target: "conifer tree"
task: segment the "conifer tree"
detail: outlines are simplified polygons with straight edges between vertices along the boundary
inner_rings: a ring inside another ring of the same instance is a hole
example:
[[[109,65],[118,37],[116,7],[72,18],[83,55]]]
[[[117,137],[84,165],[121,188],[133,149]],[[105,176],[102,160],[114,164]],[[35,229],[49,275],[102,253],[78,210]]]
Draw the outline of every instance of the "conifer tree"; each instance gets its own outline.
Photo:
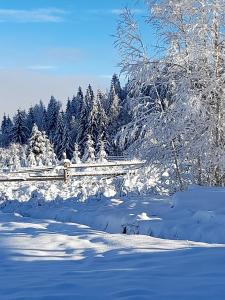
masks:
[[[61,106],[60,102],[59,102],[52,96],[48,105],[46,116],[47,116],[47,133],[49,138],[51,142],[53,142],[56,130],[57,124],[57,122]]]
[[[100,144],[99,146],[99,150],[97,156],[97,157],[100,162],[104,162],[107,161],[107,154],[105,148],[105,146],[106,142],[102,139],[100,139],[99,144]]]
[[[81,155],[85,154],[84,153],[84,146],[86,143],[88,136],[92,134],[92,123],[93,115],[94,95],[93,91],[90,85],[89,85],[87,89],[86,94],[83,100],[81,110],[79,121],[78,137],[77,138],[79,146],[81,151]]]
[[[17,143],[22,145],[26,144],[29,136],[29,131],[26,125],[26,115],[25,111],[18,110],[16,115],[14,118],[14,122],[10,135],[10,137],[13,143]]]
[[[35,123],[32,129],[32,133],[28,143],[28,149],[27,147],[28,157],[31,152],[32,152],[36,161],[37,165],[39,165],[43,164],[44,157],[46,149],[45,148],[46,141],[45,140],[44,134],[40,131],[39,131],[37,126]],[[33,159],[32,155],[31,158],[32,159]]]
[[[11,142],[11,133],[13,125],[13,124],[9,116],[7,118],[5,114],[4,114],[1,126],[1,146],[4,147],[8,147]]]
[[[74,150],[72,159],[72,163],[77,164],[81,163],[79,148],[78,144],[76,143],[74,147]]]
[[[95,154],[94,143],[90,135],[88,135],[87,138],[86,145],[83,157],[82,158],[83,161],[86,162],[91,162],[95,161]]]

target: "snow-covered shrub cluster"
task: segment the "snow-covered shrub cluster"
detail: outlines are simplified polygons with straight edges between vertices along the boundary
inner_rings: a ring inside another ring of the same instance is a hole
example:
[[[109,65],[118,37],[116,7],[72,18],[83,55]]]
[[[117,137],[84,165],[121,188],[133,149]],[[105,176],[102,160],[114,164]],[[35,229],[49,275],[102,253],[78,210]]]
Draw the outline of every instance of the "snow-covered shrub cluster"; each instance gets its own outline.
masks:
[[[36,124],[33,125],[31,136],[28,141],[28,145],[12,144],[6,148],[0,148],[0,160],[1,168],[11,170],[17,170],[24,167],[47,166],[56,166],[60,163],[55,153],[54,148],[45,133],[39,130]],[[99,150],[96,154],[95,146],[90,134],[88,138],[84,147],[84,153],[82,158],[77,144],[76,142],[74,146],[74,150],[72,154],[71,163],[77,164],[83,162],[93,162],[97,161],[102,162],[106,161],[107,156],[108,156],[105,150],[105,142],[102,140],[100,140]],[[62,158],[65,158],[63,154],[66,156],[66,152],[62,152]]]

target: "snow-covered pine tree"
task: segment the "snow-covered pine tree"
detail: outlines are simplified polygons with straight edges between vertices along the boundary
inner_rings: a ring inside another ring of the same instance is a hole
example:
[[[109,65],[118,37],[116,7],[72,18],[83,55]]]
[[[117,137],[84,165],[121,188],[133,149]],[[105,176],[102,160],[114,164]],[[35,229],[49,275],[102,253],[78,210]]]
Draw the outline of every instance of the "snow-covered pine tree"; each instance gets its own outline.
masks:
[[[47,130],[47,123],[48,125],[47,118],[47,112],[45,107],[42,101],[41,101],[33,107],[33,114],[34,122],[38,127],[41,132],[42,130],[42,132]]]
[[[76,143],[74,147],[74,150],[72,159],[72,163],[77,164],[81,163],[79,148],[78,144]]]
[[[20,145],[18,144],[12,143],[14,144],[11,144],[7,152],[8,152],[8,166],[10,170],[17,170],[21,167],[20,160]]]
[[[47,115],[47,128],[46,132],[49,138],[52,143],[54,142],[55,132],[56,134],[57,122],[58,118],[61,107],[61,103],[59,102],[52,96],[48,105],[47,110],[46,117]]]
[[[28,166],[27,155],[27,146],[20,146],[20,166],[22,167],[26,167]]]
[[[57,164],[57,160],[56,155],[55,155],[53,146],[50,142],[46,134],[45,133],[44,131],[43,134],[45,145],[45,151],[43,155],[43,161],[44,165],[49,166],[53,166]]]
[[[94,143],[90,134],[89,136],[88,134],[87,138],[86,145],[83,157],[82,156],[82,161],[85,162],[94,162],[95,160],[95,154]]]
[[[18,110],[17,113],[14,118],[14,123],[10,133],[10,138],[13,143],[17,143],[22,145],[26,144],[29,136],[29,131],[26,125],[26,116],[27,118],[25,111]]]
[[[120,129],[119,118],[121,108],[120,105],[120,101],[121,101],[119,97],[116,93],[114,84],[112,82],[110,91],[109,96],[109,102],[108,117],[108,121],[109,127],[108,125],[107,132],[108,133],[110,148],[109,146],[110,152],[113,155],[117,154],[117,151],[116,146],[114,142],[114,138],[119,129]]]
[[[101,138],[99,142],[99,150],[97,154],[97,159],[98,157],[99,162],[106,162],[107,160],[107,154],[105,149],[106,147],[106,141],[105,141]]]
[[[112,81],[110,90],[108,98],[109,99],[108,102],[109,107],[108,108],[108,116],[111,121],[113,121],[117,119],[119,115],[120,111],[120,105],[121,100],[116,92],[116,88],[114,84],[114,81]]]
[[[69,132],[67,125],[67,122],[65,122],[65,116],[63,112],[60,112],[57,122],[57,127],[54,138],[54,146],[55,152],[59,160],[61,160],[63,157],[63,153],[66,153],[67,157],[70,159],[72,158],[73,150],[74,150],[73,147],[72,142],[70,137]]]
[[[44,135],[38,128],[36,124],[33,125],[31,136],[28,142],[27,153],[28,157],[29,157],[31,152],[33,153],[35,161],[36,161],[36,165],[40,165],[39,166],[43,165],[45,157],[44,157],[46,150],[45,145],[46,147],[46,143]],[[33,158],[32,154],[31,156],[28,160],[32,162]]]
[[[76,96],[75,96],[72,98],[70,108],[71,116],[74,116],[78,120],[80,115],[83,102],[83,98],[84,98],[83,94],[82,89],[83,88],[79,87],[77,92]]]
[[[92,135],[92,129],[93,111],[93,107],[95,99],[93,91],[90,85],[89,85],[87,89],[85,97],[84,97],[81,109],[81,114],[79,120],[79,126],[77,139],[81,153],[82,157],[84,153],[84,149],[87,139],[88,135]]]
[[[124,93],[122,88],[121,87],[120,81],[118,75],[114,73],[112,77],[111,83],[111,87],[113,86],[115,90],[116,95],[118,96],[121,101],[122,101],[124,97]]]
[[[69,97],[67,100],[67,101],[65,114],[67,123],[69,124],[73,115],[72,112],[71,105],[71,101]]]
[[[32,131],[32,129],[35,123],[34,116],[33,107],[30,107],[28,111],[27,117],[26,120],[26,125],[29,131],[29,136],[31,135]]]
[[[78,134],[79,123],[79,119],[75,119],[77,118],[74,116],[72,116],[69,126],[69,135],[72,143],[73,143],[77,140]]]
[[[28,166],[31,167],[37,166],[37,164],[35,156],[33,152],[30,152],[27,157]]]
[[[4,114],[1,126],[1,146],[4,147],[4,148],[9,146],[11,142],[11,133],[13,125],[13,124],[9,116],[7,118],[5,114]]]
[[[66,151],[66,140],[65,135],[66,137],[65,130],[66,132],[64,117],[64,113],[62,112],[59,113],[57,121],[56,129],[54,137],[54,149],[57,156],[60,161],[63,157],[63,153],[67,152]]]
[[[65,133],[66,149],[66,154],[68,159],[71,160],[73,156],[74,148],[74,139],[72,139],[71,130],[70,128],[69,130],[69,126],[68,123],[65,123]]]

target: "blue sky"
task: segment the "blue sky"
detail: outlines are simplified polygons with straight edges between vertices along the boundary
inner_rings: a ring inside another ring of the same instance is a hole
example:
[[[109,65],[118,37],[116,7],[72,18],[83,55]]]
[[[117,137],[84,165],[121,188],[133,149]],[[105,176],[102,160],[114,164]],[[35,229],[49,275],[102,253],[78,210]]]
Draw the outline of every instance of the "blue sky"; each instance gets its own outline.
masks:
[[[116,22],[122,9],[126,6],[132,8],[136,15],[140,17],[143,11],[140,2],[133,0],[0,0],[0,34],[1,38],[0,57],[0,79],[2,86],[0,93],[0,101],[4,110],[11,112],[19,107],[23,108],[42,99],[45,103],[52,94],[62,101],[76,92],[77,87],[80,83],[85,88],[89,82],[93,84],[95,88],[105,88],[108,84],[112,73],[119,72],[117,65],[119,58],[117,52],[113,47],[113,37],[116,27]]]

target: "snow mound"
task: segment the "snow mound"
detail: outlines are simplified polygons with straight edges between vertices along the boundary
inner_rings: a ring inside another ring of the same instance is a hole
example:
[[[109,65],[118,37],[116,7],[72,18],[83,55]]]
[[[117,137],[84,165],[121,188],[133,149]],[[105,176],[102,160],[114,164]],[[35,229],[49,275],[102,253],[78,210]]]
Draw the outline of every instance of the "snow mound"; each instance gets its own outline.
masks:
[[[183,192],[177,192],[173,197],[172,202],[174,206],[174,207],[184,209],[195,211],[202,210],[209,211],[209,210],[213,211],[220,210],[224,207],[225,207],[225,189],[223,188],[198,187],[190,187],[187,191]]]
[[[52,192],[48,198],[45,190],[32,191],[30,198],[22,197],[10,200],[9,196],[12,191],[4,198],[0,201],[0,207],[3,212],[12,213],[17,213],[24,216],[42,219],[52,219],[64,222],[80,223],[91,227],[95,229],[105,231],[110,233],[141,234],[164,239],[183,240],[190,240],[199,242],[216,243],[225,243],[225,189],[221,188],[214,188],[192,187],[184,192],[178,192],[173,197],[140,196],[132,194],[125,196],[118,197],[92,196],[83,202],[77,197],[54,197]],[[21,194],[16,192],[17,196]]]

